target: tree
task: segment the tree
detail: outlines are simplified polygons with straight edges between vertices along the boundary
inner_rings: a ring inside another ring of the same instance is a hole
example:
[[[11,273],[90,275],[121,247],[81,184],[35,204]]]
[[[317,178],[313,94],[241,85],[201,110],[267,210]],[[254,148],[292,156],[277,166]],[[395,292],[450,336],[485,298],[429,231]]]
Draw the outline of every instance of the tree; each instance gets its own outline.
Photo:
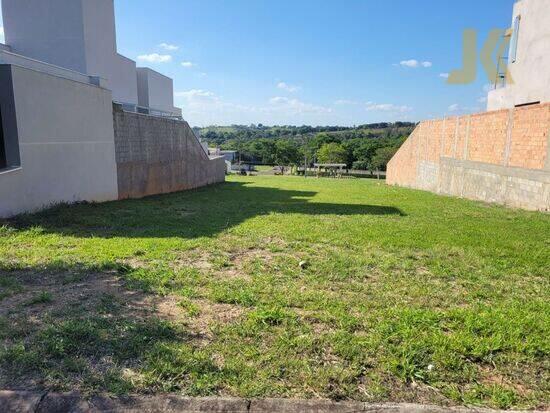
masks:
[[[275,151],[274,156],[276,164],[282,167],[290,165],[297,165],[300,161],[300,152],[299,148],[297,144],[294,140],[286,139],[281,139],[276,141],[275,146]]]
[[[346,151],[347,152],[346,161],[345,163],[349,166],[353,165],[357,159],[355,156],[354,151],[355,153],[355,148],[361,144],[363,140],[360,138],[352,138],[342,141],[342,145]]]
[[[247,151],[253,159],[253,160],[262,164],[275,164],[275,157],[274,159],[275,152],[275,146],[276,142],[270,139],[262,138],[249,142],[247,146]]]
[[[339,138],[331,134],[325,133],[318,133],[314,138],[309,140],[308,145],[312,152],[317,153],[322,146],[326,144],[333,143],[339,143],[341,142]]]
[[[352,169],[357,170],[370,170],[371,164],[371,163],[366,161],[360,160],[356,161],[354,161],[352,165]]]
[[[341,164],[346,163],[347,159],[347,152],[345,148],[341,144],[335,143],[327,143],[322,146],[317,152],[317,156],[319,163],[337,163]]]
[[[353,152],[356,161],[353,166],[356,169],[364,169],[362,170],[372,169],[372,159],[375,155],[377,150],[381,148],[384,145],[377,139],[369,139],[363,140],[357,144]]]
[[[383,147],[378,149],[372,159],[371,164],[371,169],[379,171],[386,171],[387,164],[394,156],[398,149],[397,147]]]

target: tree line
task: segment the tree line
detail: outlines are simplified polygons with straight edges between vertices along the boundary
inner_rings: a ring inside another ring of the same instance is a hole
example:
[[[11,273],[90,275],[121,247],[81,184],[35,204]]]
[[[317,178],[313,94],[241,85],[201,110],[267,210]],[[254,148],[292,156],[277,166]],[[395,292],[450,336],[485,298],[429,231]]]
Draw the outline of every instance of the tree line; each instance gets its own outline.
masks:
[[[219,147],[224,150],[234,150],[238,152],[240,161],[249,163],[271,165],[300,165],[318,163],[331,163],[346,164],[348,168],[364,170],[385,170],[387,163],[414,129],[415,124],[406,122],[368,124],[352,127],[271,126],[253,125],[248,126],[236,125],[225,127],[196,128],[210,147]]]

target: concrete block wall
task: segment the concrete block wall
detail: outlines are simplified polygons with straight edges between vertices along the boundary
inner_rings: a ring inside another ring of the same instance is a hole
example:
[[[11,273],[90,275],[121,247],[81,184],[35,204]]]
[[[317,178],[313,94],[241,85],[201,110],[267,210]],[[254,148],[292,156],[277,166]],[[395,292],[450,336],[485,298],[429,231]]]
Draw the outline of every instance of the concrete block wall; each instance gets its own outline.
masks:
[[[120,105],[114,105],[113,113],[114,118],[115,148],[118,177],[119,199],[135,198],[196,188],[224,181],[226,168],[224,158],[211,159],[205,152],[189,125],[185,122],[121,111]]]
[[[524,209],[550,211],[550,104],[541,104],[516,108],[423,122],[419,124],[388,165],[387,180],[388,184],[427,190],[438,193],[501,204]]]

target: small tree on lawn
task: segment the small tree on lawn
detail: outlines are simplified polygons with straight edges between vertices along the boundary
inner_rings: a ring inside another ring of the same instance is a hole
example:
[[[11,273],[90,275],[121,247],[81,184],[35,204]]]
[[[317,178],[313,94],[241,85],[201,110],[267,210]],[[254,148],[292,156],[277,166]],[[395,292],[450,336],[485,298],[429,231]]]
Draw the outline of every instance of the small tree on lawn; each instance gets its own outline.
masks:
[[[275,148],[275,160],[278,166],[280,166],[283,174],[284,174],[284,167],[288,165],[297,165],[301,160],[299,148],[295,141],[287,139],[281,139],[276,141]]]
[[[320,148],[317,153],[318,163],[337,164],[345,164],[347,161],[347,156],[348,154],[346,150],[341,144],[335,143],[327,143]]]
[[[378,172],[382,171],[386,171],[387,165],[388,163],[396,153],[398,149],[397,147],[384,147],[376,150],[376,152],[372,159],[371,164],[371,168]],[[378,177],[379,179],[379,172]]]

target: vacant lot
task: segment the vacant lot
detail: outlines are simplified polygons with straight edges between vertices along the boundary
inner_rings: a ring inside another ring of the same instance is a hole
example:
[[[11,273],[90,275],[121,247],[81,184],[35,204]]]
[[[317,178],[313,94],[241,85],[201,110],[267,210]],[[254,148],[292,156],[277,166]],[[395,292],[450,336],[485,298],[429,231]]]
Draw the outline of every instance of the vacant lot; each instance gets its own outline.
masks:
[[[388,186],[374,181],[279,177],[240,177],[215,187],[134,201],[62,207],[0,223],[0,388],[66,390],[157,393],[172,392],[189,395],[269,396],[469,404],[503,407],[546,407],[550,406],[550,215],[512,210]]]

